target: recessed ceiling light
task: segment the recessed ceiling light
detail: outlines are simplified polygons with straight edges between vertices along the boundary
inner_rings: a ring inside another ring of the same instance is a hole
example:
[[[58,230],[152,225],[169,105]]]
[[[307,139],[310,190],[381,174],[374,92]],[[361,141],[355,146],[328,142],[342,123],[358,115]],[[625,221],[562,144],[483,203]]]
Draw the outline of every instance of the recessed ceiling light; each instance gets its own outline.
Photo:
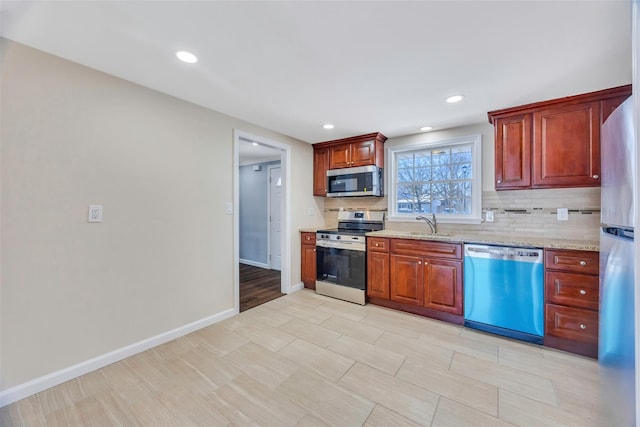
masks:
[[[460,102],[463,98],[465,96],[461,95],[453,95],[455,96],[451,96],[446,99],[446,102],[451,103],[453,103]]]
[[[425,126],[418,129],[421,131],[429,131],[433,129],[433,127],[431,126]]]
[[[195,55],[189,52],[185,51],[177,51],[176,56],[182,61],[188,63],[195,63],[199,60],[198,59]]]
[[[332,124],[326,123],[328,124],[324,124],[323,127],[325,129],[333,129],[334,127],[334,125]]]

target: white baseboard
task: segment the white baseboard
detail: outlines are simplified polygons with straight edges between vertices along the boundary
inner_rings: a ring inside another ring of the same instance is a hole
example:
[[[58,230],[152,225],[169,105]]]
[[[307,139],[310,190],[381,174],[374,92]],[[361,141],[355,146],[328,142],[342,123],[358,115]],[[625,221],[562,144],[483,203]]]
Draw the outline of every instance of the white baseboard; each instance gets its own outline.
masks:
[[[289,291],[288,294],[290,294],[294,292],[298,291],[304,288],[304,284],[301,282],[300,282],[297,284],[292,286]]]
[[[230,309],[214,315],[152,337],[63,369],[51,373],[0,392],[0,408],[22,399],[90,372],[101,368],[126,358],[193,332],[231,317],[239,313],[234,309]]]
[[[243,264],[247,264],[248,265],[266,269],[270,269],[272,267],[268,264],[262,263],[250,260],[244,259],[240,259],[239,262]]]

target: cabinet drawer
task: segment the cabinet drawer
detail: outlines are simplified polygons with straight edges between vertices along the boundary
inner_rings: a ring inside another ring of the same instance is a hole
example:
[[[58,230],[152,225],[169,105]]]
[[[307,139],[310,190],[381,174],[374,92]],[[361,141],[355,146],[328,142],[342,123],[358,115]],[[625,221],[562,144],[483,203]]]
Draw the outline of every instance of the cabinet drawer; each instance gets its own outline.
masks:
[[[552,304],[546,304],[545,309],[545,334],[568,339],[575,341],[587,343],[597,343],[598,339],[598,313],[590,310],[560,306]]]
[[[546,301],[564,305],[568,305],[576,307],[598,310],[599,306],[599,277],[590,275],[552,271],[545,271],[545,289]]]
[[[389,239],[385,238],[367,237],[367,250],[371,251],[380,252],[389,252]]]
[[[545,250],[545,268],[549,269],[597,275],[599,271],[599,252],[556,250]]]
[[[302,232],[302,244],[314,244],[315,246],[316,240],[316,233],[308,232]]]
[[[443,258],[461,259],[462,249],[462,245],[458,244],[408,239],[391,239],[390,244],[390,249],[392,253],[396,254]]]

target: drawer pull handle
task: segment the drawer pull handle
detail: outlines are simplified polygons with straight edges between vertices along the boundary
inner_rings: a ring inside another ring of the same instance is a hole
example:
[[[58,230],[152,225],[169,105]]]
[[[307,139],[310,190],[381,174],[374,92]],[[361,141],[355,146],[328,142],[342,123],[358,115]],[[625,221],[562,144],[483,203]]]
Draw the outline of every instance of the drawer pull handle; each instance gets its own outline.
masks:
[[[584,324],[580,324],[580,329],[585,330],[587,329],[587,326]]]
[[[586,290],[582,289],[578,292],[582,295],[586,295]]]
[[[375,246],[378,247],[379,245],[379,243],[375,243]]]
[[[586,266],[587,264],[587,262],[583,260],[581,262],[580,260],[580,265],[582,266]]]

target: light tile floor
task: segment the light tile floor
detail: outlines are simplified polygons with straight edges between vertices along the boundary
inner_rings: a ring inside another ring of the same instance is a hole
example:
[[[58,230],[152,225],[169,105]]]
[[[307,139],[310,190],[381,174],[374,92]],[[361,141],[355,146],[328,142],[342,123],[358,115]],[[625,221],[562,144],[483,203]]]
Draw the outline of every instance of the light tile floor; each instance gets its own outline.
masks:
[[[0,410],[1,426],[291,426],[475,426],[607,426],[599,413],[598,367],[594,360],[494,336],[461,327],[372,305],[360,306],[325,297],[304,290],[267,303],[225,321],[134,356],[15,403]]]

